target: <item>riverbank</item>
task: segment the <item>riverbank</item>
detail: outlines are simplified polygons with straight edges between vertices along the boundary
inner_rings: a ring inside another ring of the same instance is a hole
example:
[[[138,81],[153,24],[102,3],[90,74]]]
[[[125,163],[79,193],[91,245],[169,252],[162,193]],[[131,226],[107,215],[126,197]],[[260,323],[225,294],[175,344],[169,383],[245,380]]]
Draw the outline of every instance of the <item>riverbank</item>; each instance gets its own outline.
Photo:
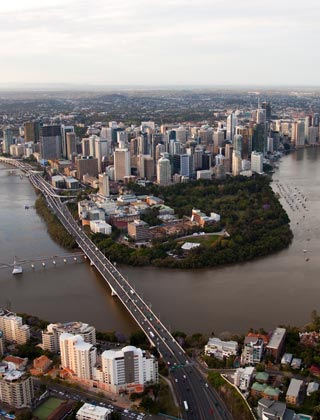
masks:
[[[35,203],[35,208],[39,216],[45,221],[47,226],[47,230],[51,238],[55,241],[60,245],[67,249],[74,249],[78,247],[75,241],[72,237],[61,224],[54,214],[51,212],[47,206],[45,198],[41,195],[39,195]]]
[[[211,233],[225,228],[229,235],[219,236],[205,240],[201,237],[192,239],[198,246],[186,252],[182,249],[184,241],[174,237],[166,237],[152,241],[151,246],[133,247],[117,241],[118,231],[110,236],[99,234],[89,234],[96,245],[112,262],[135,266],[152,266],[164,268],[186,269],[205,268],[244,262],[260,257],[266,256],[279,251],[289,246],[293,236],[289,224],[289,219],[270,186],[270,178],[262,176],[251,178],[240,177],[230,178],[224,181],[199,181],[188,184],[177,184],[166,188],[153,185],[143,188],[135,184],[130,187],[136,194],[144,194],[155,195],[163,199],[166,204],[173,208],[180,218],[187,217],[191,212],[193,208],[198,208],[208,214],[213,210],[221,215],[221,221],[214,225],[202,227],[203,232]],[[38,213],[46,222],[50,236],[61,245],[69,249],[76,248],[76,243],[54,215],[48,210],[44,197],[38,197],[35,207]]]

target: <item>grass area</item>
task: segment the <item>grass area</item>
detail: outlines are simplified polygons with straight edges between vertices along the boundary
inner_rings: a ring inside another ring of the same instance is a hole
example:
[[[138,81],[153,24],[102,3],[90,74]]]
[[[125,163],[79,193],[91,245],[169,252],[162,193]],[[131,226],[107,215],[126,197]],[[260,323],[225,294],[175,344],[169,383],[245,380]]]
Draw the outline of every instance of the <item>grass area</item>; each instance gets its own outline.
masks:
[[[224,401],[228,409],[235,420],[253,420],[253,417],[248,407],[245,402],[234,387],[233,387],[226,381],[222,377],[218,372],[210,372],[208,376],[208,380],[212,386],[213,386]]]
[[[195,243],[199,243],[203,246],[209,247],[218,240],[218,239],[222,237],[218,235],[196,235],[191,237],[185,238],[183,242],[181,240],[181,244],[185,242]]]
[[[179,411],[177,407],[175,406],[172,394],[170,389],[166,382],[162,379],[160,379],[161,386],[160,391],[158,396],[160,409],[161,412],[164,413],[177,417],[179,415]]]
[[[37,417],[41,420],[46,420],[53,411],[63,403],[63,400],[56,398],[51,397],[47,400],[36,409],[33,413],[33,415]]]

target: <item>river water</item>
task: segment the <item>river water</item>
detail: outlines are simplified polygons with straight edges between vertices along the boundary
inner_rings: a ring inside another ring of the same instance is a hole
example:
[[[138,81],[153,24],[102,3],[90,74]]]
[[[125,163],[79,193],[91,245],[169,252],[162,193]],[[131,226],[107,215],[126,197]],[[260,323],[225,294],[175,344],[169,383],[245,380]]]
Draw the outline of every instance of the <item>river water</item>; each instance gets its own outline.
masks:
[[[144,268],[121,267],[122,271],[151,304],[153,309],[172,330],[178,329],[189,333],[198,332],[218,334],[225,331],[244,333],[251,327],[270,329],[280,324],[302,325],[307,322],[313,309],[319,309],[320,283],[320,148],[307,148],[283,157],[274,176],[273,189],[282,195],[280,200],[289,215],[294,236],[293,243],[289,248],[271,256],[242,264],[212,269],[185,271]],[[103,280],[88,263],[80,258],[75,263],[71,257],[65,265],[60,258],[55,268],[50,260],[44,269],[38,261],[34,271],[29,264],[24,266],[24,273],[19,276],[13,276],[10,269],[0,269],[0,307],[10,306],[15,312],[27,312],[53,322],[79,320],[93,324],[100,330],[115,330],[128,334],[138,328],[116,298],[110,297],[110,291]],[[19,172],[0,164],[0,263],[11,263],[15,254],[21,259],[37,258],[54,255],[65,255],[66,251],[51,240],[46,231],[46,226],[32,207],[36,197],[35,191],[25,177],[21,179]],[[25,205],[30,207],[27,211]]]

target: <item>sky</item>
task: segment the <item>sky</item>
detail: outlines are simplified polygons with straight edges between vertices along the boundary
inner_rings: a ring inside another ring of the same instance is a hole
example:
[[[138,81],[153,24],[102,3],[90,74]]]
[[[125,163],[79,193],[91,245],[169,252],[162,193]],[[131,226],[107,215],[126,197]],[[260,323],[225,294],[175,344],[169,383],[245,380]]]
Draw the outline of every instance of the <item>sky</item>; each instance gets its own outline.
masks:
[[[320,2],[313,0],[300,1],[296,0],[60,0],[2,0],[0,12],[0,84],[45,84],[130,85],[286,85],[320,85],[319,77],[320,59],[318,43],[320,36]]]

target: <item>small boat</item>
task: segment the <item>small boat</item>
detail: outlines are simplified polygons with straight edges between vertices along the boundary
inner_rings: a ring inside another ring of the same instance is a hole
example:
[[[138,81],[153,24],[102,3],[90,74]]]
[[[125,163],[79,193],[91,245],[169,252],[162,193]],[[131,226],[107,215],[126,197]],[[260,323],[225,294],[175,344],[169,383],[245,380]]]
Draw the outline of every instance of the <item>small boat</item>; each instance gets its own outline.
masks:
[[[21,265],[19,265],[16,259],[16,257],[15,257],[13,265],[13,269],[12,274],[14,275],[18,274],[22,274],[23,270]]]
[[[29,208],[30,207],[26,205],[24,206],[25,210],[28,210]]]
[[[307,251],[308,250],[304,249],[303,252],[306,253]]]
[[[309,260],[309,258],[305,258],[305,261],[308,262]]]

